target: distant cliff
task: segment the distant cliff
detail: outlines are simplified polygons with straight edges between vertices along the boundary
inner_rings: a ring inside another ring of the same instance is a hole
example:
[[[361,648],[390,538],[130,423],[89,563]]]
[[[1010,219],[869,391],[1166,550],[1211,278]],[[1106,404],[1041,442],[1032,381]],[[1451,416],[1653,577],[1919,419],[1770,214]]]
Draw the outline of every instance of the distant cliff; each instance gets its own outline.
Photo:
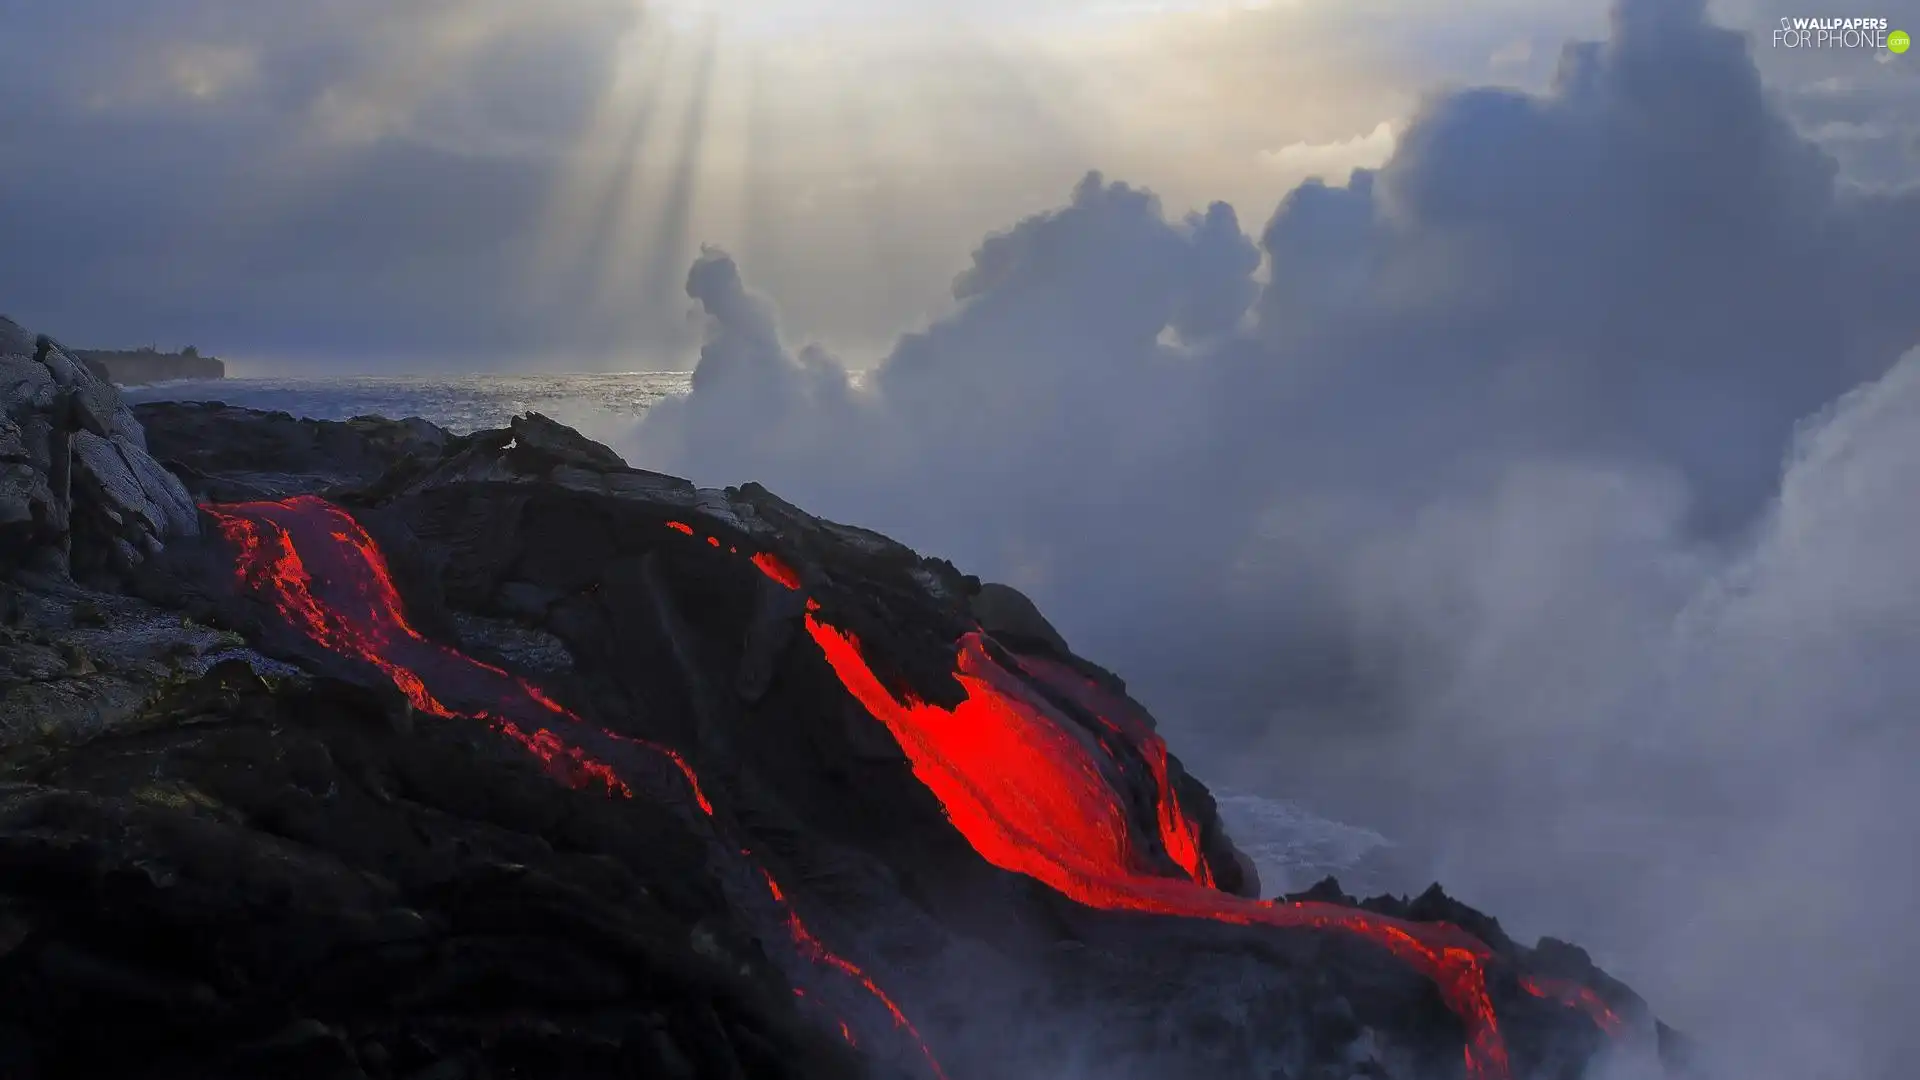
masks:
[[[224,379],[224,364],[216,358],[200,355],[195,347],[188,346],[176,353],[163,353],[150,346],[134,350],[76,350],[77,357],[112,382],[125,385],[150,383],[183,379]]]

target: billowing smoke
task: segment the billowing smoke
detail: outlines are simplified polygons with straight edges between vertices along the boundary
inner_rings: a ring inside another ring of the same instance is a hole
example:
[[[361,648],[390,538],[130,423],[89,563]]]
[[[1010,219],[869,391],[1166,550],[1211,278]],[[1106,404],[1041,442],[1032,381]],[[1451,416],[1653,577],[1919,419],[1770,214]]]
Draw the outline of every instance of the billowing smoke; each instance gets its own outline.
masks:
[[[1619,0],[1609,42],[1570,44],[1549,93],[1467,89],[1430,99],[1382,169],[1293,191],[1254,244],[1228,206],[1172,221],[1151,194],[1091,174],[1062,207],[985,239],[955,284],[956,308],[855,380],[831,357],[782,343],[771,303],[748,290],[730,257],[710,250],[688,280],[711,325],[692,394],[650,413],[627,448],[633,461],[719,483],[755,479],[828,515],[869,525],[1032,593],[1078,649],[1126,673],[1202,776],[1227,785],[1304,797],[1405,840],[1452,887],[1504,914],[1517,931],[1573,936],[1759,1080],[1904,1078],[1920,1047],[1908,1016],[1920,1011],[1920,867],[1911,823],[1920,819],[1920,499],[1920,351],[1920,258],[1920,190],[1854,193],[1769,102],[1742,37],[1707,23],[1700,0]]]

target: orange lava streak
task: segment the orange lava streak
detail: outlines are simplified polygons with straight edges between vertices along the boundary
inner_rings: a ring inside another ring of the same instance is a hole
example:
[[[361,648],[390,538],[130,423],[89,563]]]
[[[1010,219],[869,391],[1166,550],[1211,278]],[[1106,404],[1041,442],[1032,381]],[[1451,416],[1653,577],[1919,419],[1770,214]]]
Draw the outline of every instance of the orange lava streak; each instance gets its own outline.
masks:
[[[752,561],[767,577],[792,590],[802,589],[802,583],[798,573],[777,556],[770,552],[762,552],[752,555]]]
[[[203,507],[238,550],[237,571],[246,584],[270,597],[280,614],[323,648],[362,660],[381,671],[417,710],[442,718],[465,717],[480,720],[519,744],[576,787],[596,781],[612,792],[631,797],[632,791],[612,768],[540,724],[543,720],[584,723],[529,682],[425,638],[407,620],[389,567],[373,540],[348,513],[316,497],[302,496],[282,501]],[[459,678],[513,718],[487,709],[455,710],[427,689],[429,671],[439,679]],[[685,775],[702,810],[712,810],[687,763],[670,749],[641,740],[600,733],[666,755]],[[318,576],[309,569],[302,550],[326,564]]]
[[[1208,919],[1232,924],[1315,928],[1348,933],[1377,944],[1434,981],[1447,1004],[1466,1026],[1465,1067],[1472,1080],[1509,1080],[1508,1054],[1486,989],[1485,962],[1491,954],[1483,943],[1451,925],[1409,923],[1334,904],[1269,903],[1236,897],[1192,881],[1144,873],[1132,849],[1124,810],[1085,747],[1063,731],[1042,699],[990,659],[977,632],[960,642],[956,676],[967,697],[952,709],[895,698],[867,664],[854,637],[807,615],[807,628],[847,690],[890,730],[911,762],[916,777],[938,798],[953,824],[983,858],[1002,869],[1026,875],[1089,907]]]
[[[1156,789],[1159,832],[1167,854],[1197,883],[1211,889],[1217,884],[1204,856],[1199,825],[1184,812],[1170,778],[1170,751],[1135,704],[1115,695],[1092,679],[1059,662],[1039,657],[1023,657],[1018,661],[1026,674],[1075,700],[1113,733],[1131,743],[1145,760]]]
[[[466,718],[480,721],[515,742],[574,787],[598,782],[614,795],[630,798],[635,794],[614,768],[536,722],[552,718],[595,731],[530,682],[426,638],[409,623],[388,566],[374,541],[349,513],[317,497],[302,495],[280,501],[201,506],[236,550],[236,573],[242,583],[267,598],[290,625],[327,650],[365,662],[381,672],[417,710],[445,719]],[[801,954],[852,979],[885,1007],[895,1023],[914,1038],[937,1080],[947,1080],[939,1064],[897,1004],[861,968],[828,949],[803,923],[770,873],[756,866],[783,912],[788,930]],[[663,755],[681,772],[699,809],[710,818],[715,811],[691,765],[673,748],[599,729],[598,735]],[[462,712],[449,706],[427,686],[443,680],[456,682],[466,698],[488,697],[505,716],[485,708]],[[839,1020],[842,1035],[852,1044],[851,1028]],[[692,527],[672,521],[669,525],[692,536]]]
[[[371,619],[359,620],[320,602],[313,593],[313,580],[288,528],[272,511],[300,509],[292,505],[257,503],[226,507],[202,507],[213,517],[224,536],[238,548],[236,571],[247,585],[271,598],[279,614],[322,647],[360,659],[382,670],[415,708],[443,718],[454,714],[427,691],[422,681],[405,667],[388,661],[383,652],[394,630],[411,639],[420,637],[398,612],[369,612]],[[383,625],[381,613],[395,616]],[[266,537],[274,540],[270,551]]]
[[[641,747],[664,757],[682,774],[699,809],[709,817],[714,816],[714,808],[701,786],[698,776],[683,756],[673,749],[651,741],[604,731],[609,738]]]
[[[814,962],[833,968],[860,985],[887,1009],[896,1026],[909,1034],[920,1048],[931,1071],[938,1080],[947,1080],[946,1074],[927,1046],[917,1030],[896,1003],[858,966],[828,950],[809,930],[794,911],[780,886],[769,872],[759,868],[771,896],[786,914],[790,933],[801,952]],[[848,1042],[853,1043],[851,1032],[842,1020],[841,1026]]]
[[[789,589],[799,591],[803,585],[798,573],[775,553],[762,551],[751,555],[751,562],[768,577]],[[667,521],[667,527],[690,537],[697,535],[692,526],[681,521]],[[705,538],[709,546],[717,549],[723,546],[717,536],[710,535]],[[728,552],[738,554],[738,546],[728,546]]]
[[[475,718],[492,721],[494,729],[523,746],[535,757],[548,766],[549,771],[566,779],[575,787],[585,786],[584,779],[589,778],[602,784],[611,792],[629,798],[633,798],[633,791],[611,767],[590,757],[580,748],[566,743],[550,730],[542,728],[528,733],[510,721],[490,717],[481,712]]]
[[[1626,1032],[1626,1022],[1591,989],[1576,982],[1544,976],[1522,976],[1519,981],[1523,990],[1536,997],[1557,1002],[1565,1006],[1585,1012],[1597,1026],[1608,1034],[1617,1036]]]

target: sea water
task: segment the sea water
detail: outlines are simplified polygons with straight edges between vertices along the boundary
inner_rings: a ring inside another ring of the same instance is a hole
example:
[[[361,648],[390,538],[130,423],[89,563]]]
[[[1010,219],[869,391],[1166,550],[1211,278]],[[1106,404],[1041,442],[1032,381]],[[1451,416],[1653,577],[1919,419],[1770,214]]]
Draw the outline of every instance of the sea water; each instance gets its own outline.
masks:
[[[691,388],[689,371],[589,374],[401,376],[346,376],[323,378],[233,378],[217,380],[186,380],[122,389],[127,400],[134,403],[158,400],[213,401],[325,420],[343,420],[368,414],[396,419],[417,416],[461,434],[504,425],[511,416],[534,410],[596,437],[629,427],[656,401]]]

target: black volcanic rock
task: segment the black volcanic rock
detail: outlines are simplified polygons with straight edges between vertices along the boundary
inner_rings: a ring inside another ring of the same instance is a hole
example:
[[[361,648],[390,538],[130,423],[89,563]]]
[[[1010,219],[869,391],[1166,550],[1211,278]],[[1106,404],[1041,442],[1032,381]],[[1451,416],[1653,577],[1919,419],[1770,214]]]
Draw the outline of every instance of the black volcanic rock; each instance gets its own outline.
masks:
[[[239,581],[226,519],[203,518],[200,541],[171,543],[141,564],[130,595],[29,582],[0,599],[0,954],[0,1076],[818,1078],[931,1076],[921,1040],[953,1079],[1460,1077],[1463,1028],[1435,983],[1374,943],[1348,935],[1092,910],[979,856],[886,727],[855,700],[808,633],[812,614],[855,634],[875,675],[899,696],[950,707],[969,693],[955,675],[955,641],[984,627],[987,655],[1009,672],[1043,659],[1124,702],[1121,680],[1077,656],[1033,607],[874,533],[817,519],[754,484],[719,491],[625,466],[614,453],[541,416],[458,437],[418,421],[327,424],[229,406],[142,405],[147,443],[200,497],[223,501],[321,492],[351,514],[389,564],[419,662],[452,672],[434,691],[475,697],[461,715],[513,708],[480,700],[525,678],[577,721],[542,720],[616,765],[632,799],[570,766],[542,764],[539,737],[505,738],[498,723],[423,713],[376,663],[301,631],[292,615]],[[1441,920],[1479,933],[1496,955],[1487,988],[1520,1077],[1575,1080],[1608,1037],[1555,993],[1587,987],[1651,1043],[1676,1044],[1631,993],[1561,942],[1523,948],[1445,892],[1358,902],[1328,881],[1310,899],[1416,922]],[[1081,698],[1035,685],[1076,739],[1107,745],[1127,829],[1157,872],[1178,873],[1161,841],[1151,764]],[[1169,756],[1164,770],[1223,892],[1257,892],[1204,787]],[[340,586],[338,566],[312,561],[303,568],[316,597]],[[674,748],[697,774],[710,816],[674,765],[648,745]],[[868,976],[902,1008],[916,1039],[861,982]]]
[[[419,418],[395,421],[372,417],[341,421],[299,420],[286,413],[256,411],[218,403],[158,401],[133,406],[133,414],[149,433],[149,451],[175,471],[198,497],[235,501],[370,483],[413,453],[435,455],[451,436]]]
[[[1074,654],[1063,638],[1029,598],[1011,586],[989,582],[983,584],[970,598],[969,609],[983,629],[1010,645],[1020,642],[1048,650],[1060,657],[1070,657]]]
[[[395,733],[366,694],[321,678],[273,685],[236,661],[162,692],[145,710],[141,731],[66,747],[13,772],[0,795],[0,861],[12,934],[0,964],[0,1000],[26,1021],[41,1076],[132,1076],[405,1075],[441,1062],[487,1059],[494,1075],[574,1077],[671,1075],[670,1060],[719,1076],[753,1054],[751,1076],[858,1076],[852,1053],[801,1023],[779,977],[746,939],[702,947],[699,926],[730,922],[721,893],[706,880],[703,848],[660,808],[644,802],[577,801],[524,760],[451,725]]]

